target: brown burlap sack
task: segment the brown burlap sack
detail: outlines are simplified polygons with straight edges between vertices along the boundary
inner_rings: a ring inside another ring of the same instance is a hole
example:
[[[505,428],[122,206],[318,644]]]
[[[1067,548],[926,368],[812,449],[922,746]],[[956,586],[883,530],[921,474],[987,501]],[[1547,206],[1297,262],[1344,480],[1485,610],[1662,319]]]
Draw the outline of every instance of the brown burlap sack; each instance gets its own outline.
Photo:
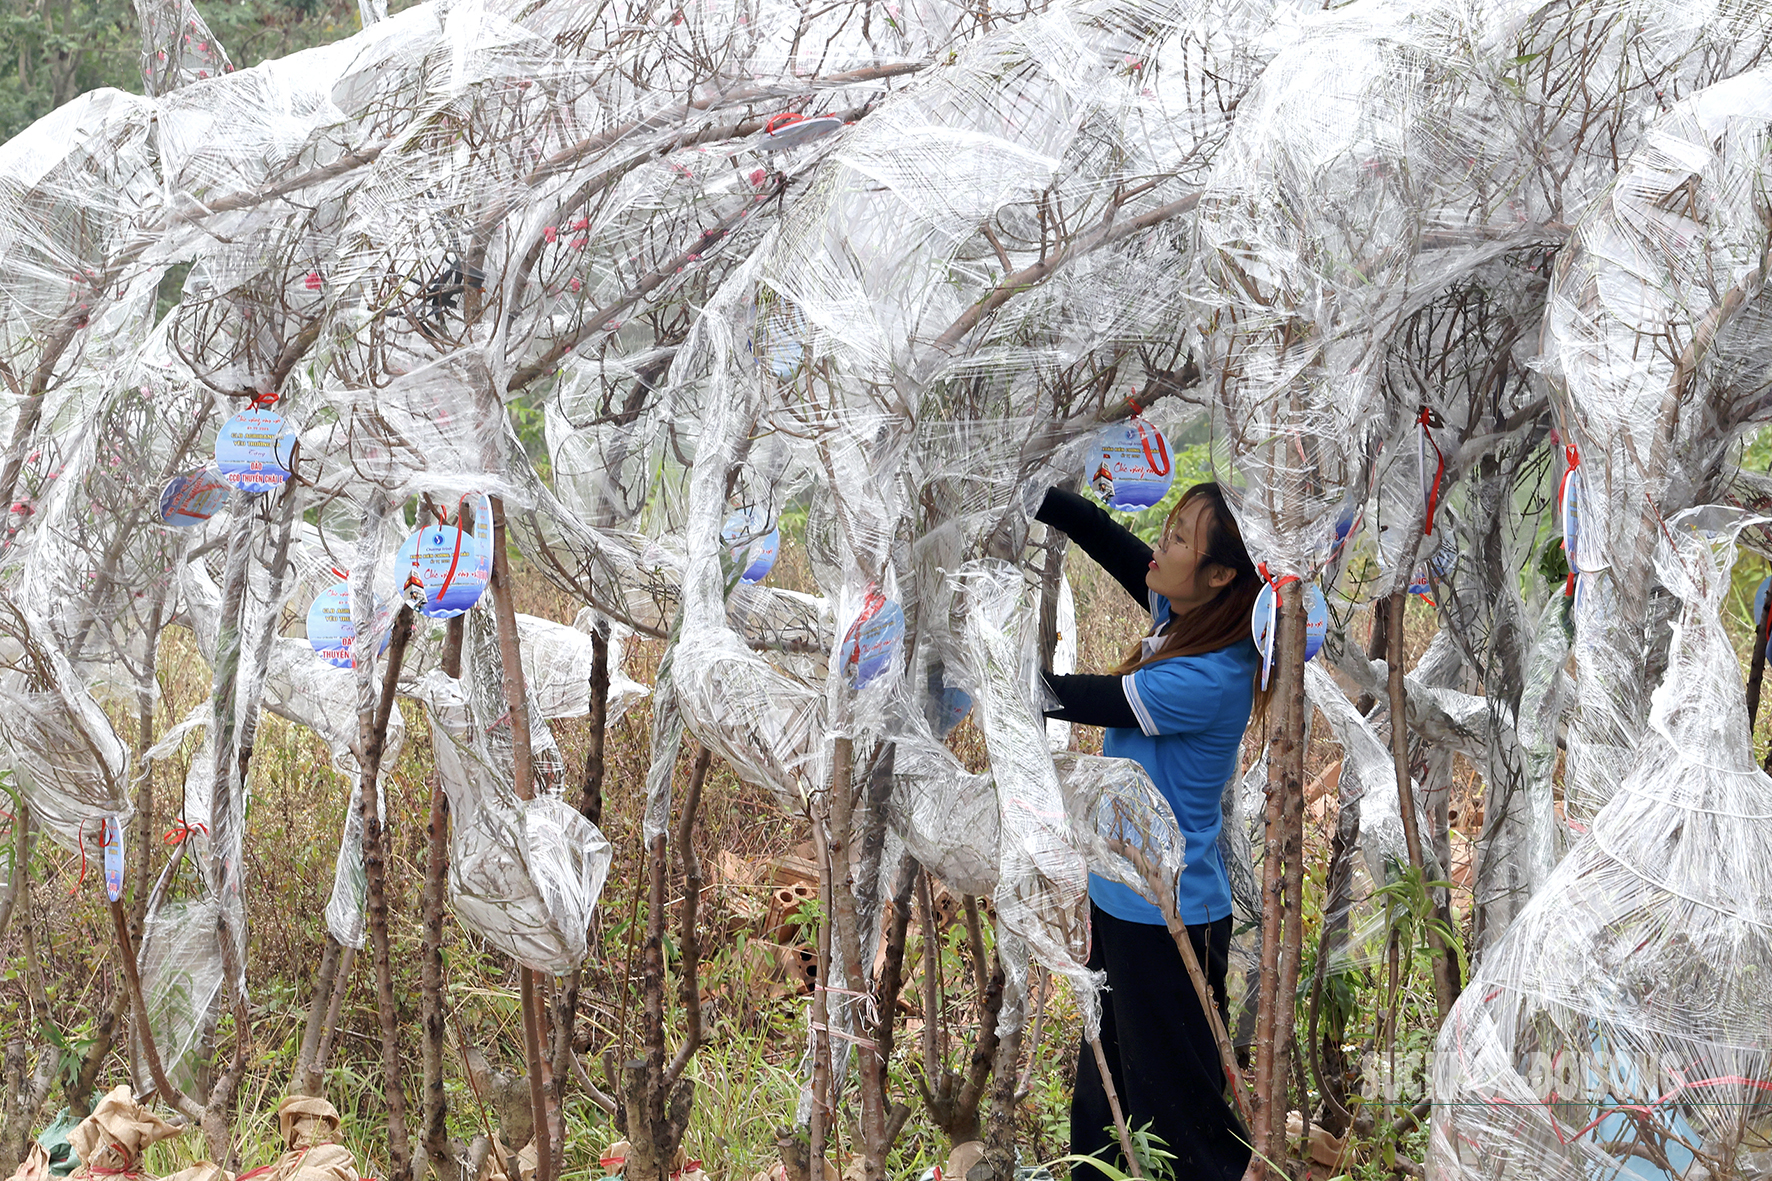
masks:
[[[211,1161],[203,1161],[160,1179],[160,1181],[234,1181],[234,1176]]]
[[[141,1175],[141,1158],[147,1147],[154,1143],[181,1134],[179,1130],[135,1103],[131,1089],[127,1084],[119,1086],[104,1096],[92,1113],[69,1134],[69,1141],[81,1163],[69,1176],[77,1181],[99,1177]]]
[[[48,1181],[51,1177],[49,1155],[40,1143],[33,1141],[26,1157],[8,1181]]]
[[[278,1107],[279,1126],[287,1152],[262,1176],[265,1181],[361,1181],[353,1157],[348,1149],[336,1143],[340,1122],[336,1109],[324,1099],[290,1095]]]

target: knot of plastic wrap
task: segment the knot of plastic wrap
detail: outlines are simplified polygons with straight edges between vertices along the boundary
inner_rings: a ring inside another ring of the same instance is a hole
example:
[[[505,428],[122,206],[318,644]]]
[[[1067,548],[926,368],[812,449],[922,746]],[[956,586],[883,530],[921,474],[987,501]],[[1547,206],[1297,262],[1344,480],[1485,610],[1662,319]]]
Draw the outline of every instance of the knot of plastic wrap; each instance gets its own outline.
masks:
[[[1424,535],[1431,537],[1445,470],[1445,459],[1432,434],[1432,428],[1442,424],[1430,406],[1422,404],[1416,421],[1421,429],[1419,439],[1434,450],[1436,458],[1436,467],[1430,488],[1426,479],[1425,449],[1419,449],[1423,479],[1425,504]]]
[[[181,818],[162,837],[163,845],[174,846],[182,843],[189,837],[200,833],[205,836],[209,836],[209,830],[205,824],[189,825]]]

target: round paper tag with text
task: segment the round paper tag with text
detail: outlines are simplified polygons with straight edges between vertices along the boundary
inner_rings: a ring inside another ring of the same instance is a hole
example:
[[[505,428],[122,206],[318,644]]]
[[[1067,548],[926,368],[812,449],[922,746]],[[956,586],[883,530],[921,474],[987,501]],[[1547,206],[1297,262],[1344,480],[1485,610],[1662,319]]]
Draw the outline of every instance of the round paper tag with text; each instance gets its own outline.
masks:
[[[1138,513],[1155,505],[1169,492],[1174,479],[1173,465],[1166,441],[1158,428],[1139,414],[1124,422],[1111,425],[1101,432],[1084,475],[1091,487],[1114,510]]]
[[[310,644],[320,656],[335,667],[349,668],[354,666],[353,650],[355,639],[355,630],[351,615],[351,594],[348,582],[339,582],[316,596],[307,614],[307,636]]]
[[[766,517],[754,507],[733,512],[722,526],[721,539],[734,563],[741,567],[740,580],[746,583],[759,583],[770,572],[779,555],[780,535],[778,528],[762,532],[767,523]]]
[[[433,525],[419,531],[413,557],[417,575],[425,593],[424,615],[444,620],[464,613],[476,604],[488,585],[491,569],[490,554],[477,534],[451,525]]]
[[[164,488],[158,504],[158,515],[161,522],[169,526],[185,528],[201,524],[223,509],[231,492],[230,485],[215,468],[211,467],[175,476]]]
[[[282,488],[290,478],[296,437],[285,433],[286,422],[283,416],[265,408],[250,408],[235,415],[222,426],[216,441],[216,467],[232,487],[245,493],[264,493]]]

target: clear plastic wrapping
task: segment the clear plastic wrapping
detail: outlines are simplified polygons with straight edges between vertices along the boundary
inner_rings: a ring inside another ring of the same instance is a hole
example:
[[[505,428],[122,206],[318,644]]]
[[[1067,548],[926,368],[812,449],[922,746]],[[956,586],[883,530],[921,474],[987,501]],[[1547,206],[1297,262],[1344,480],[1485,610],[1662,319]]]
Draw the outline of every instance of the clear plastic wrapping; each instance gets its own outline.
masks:
[[[1036,679],[1028,588],[1020,569],[1006,563],[986,561],[965,565],[955,576],[966,602],[966,688],[973,696],[992,765],[999,819],[998,879],[993,896],[998,923],[1025,943],[1034,960],[1072,982],[1090,1034],[1098,1027],[1100,1012],[1096,996],[1102,980],[1086,967],[1089,956],[1088,862],[1073,833],[1058,772],[1048,750],[1043,722],[1034,708]],[[1080,785],[1080,795],[1095,795],[1101,784]],[[1026,980],[1018,977],[1007,984],[1020,996]]]
[[[15,601],[0,594],[0,729],[10,750],[12,771],[32,811],[32,817],[60,844],[102,862],[101,838],[107,817],[126,823],[133,810],[127,791],[129,758],[103,710],[86,690],[45,629]]]
[[[1739,665],[1721,621],[1737,534],[1749,519],[1735,510],[1701,507],[1672,517],[1655,554],[1657,576],[1680,603],[1666,679],[1654,693],[1651,720],[1634,766],[1505,936],[1491,950],[1440,1033],[1435,1061],[1431,1165],[1443,1177],[1586,1177],[1630,1167],[1640,1176],[1754,1175],[1768,1167],[1770,1145],[1761,1126],[1768,1064],[1768,980],[1766,819],[1772,815],[1772,780],[1757,765],[1747,727]]]
[[[1605,801],[1631,764],[1648,707],[1647,690],[1670,604],[1655,597],[1648,561],[1664,518],[1678,507],[1711,499],[1731,426],[1759,411],[1766,354],[1761,279],[1763,232],[1757,192],[1766,177],[1763,127],[1772,105],[1772,78],[1753,69],[1675,103],[1619,168],[1616,181],[1585,218],[1559,263],[1545,321],[1547,359],[1557,380],[1559,422],[1574,462],[1577,505],[1564,514],[1579,530],[1569,561],[1578,576],[1574,608],[1577,693],[1569,742],[1567,801],[1571,819],[1584,823]]]
[[[484,605],[468,613],[460,682],[437,670],[426,674],[414,690],[429,712],[437,767],[451,806],[450,899],[458,919],[497,948],[535,970],[561,975],[571,971],[582,960],[590,916],[608,873],[614,852],[602,834],[563,799],[562,767],[542,714],[531,698],[530,719],[536,797],[526,802],[515,795],[509,724],[493,623]]]

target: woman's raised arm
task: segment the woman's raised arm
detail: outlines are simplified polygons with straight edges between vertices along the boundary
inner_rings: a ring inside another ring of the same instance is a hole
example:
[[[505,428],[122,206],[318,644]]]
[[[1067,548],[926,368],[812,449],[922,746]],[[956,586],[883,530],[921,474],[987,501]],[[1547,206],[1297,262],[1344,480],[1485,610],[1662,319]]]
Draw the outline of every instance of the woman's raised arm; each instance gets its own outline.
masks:
[[[1152,558],[1152,549],[1100,507],[1082,496],[1053,487],[1048,489],[1034,519],[1063,532],[1114,578],[1148,611],[1150,607],[1150,593],[1145,583]]]

